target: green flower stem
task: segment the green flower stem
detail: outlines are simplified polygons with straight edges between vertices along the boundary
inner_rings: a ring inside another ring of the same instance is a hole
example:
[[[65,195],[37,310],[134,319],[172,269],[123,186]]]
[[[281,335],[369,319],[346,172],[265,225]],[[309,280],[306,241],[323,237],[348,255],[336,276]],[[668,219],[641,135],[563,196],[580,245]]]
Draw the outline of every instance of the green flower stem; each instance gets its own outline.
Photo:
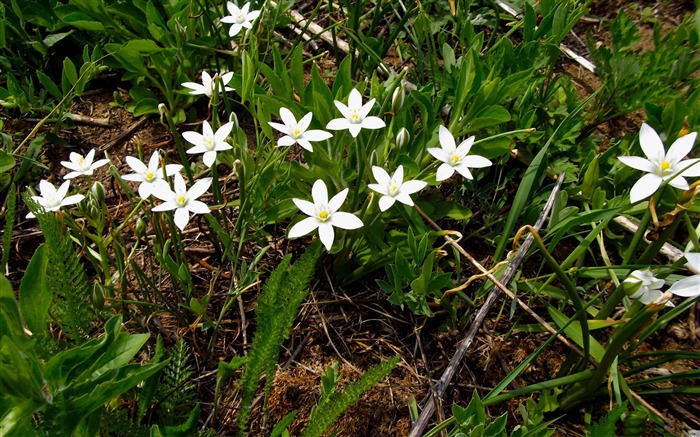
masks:
[[[194,184],[194,178],[192,170],[189,165],[187,155],[179,133],[171,116],[168,108],[164,108],[163,113],[165,116],[167,123],[177,147],[178,152],[186,174],[188,179],[189,184]]]
[[[559,402],[562,409],[569,409],[574,407],[587,398],[588,395],[596,390],[605,380],[610,368],[621,353],[626,343],[656,315],[658,311],[665,306],[648,305],[644,311],[639,312],[630,320],[626,323],[620,325],[616,328],[606,346],[604,355],[596,370],[590,379],[577,383],[569,390],[563,394]]]
[[[625,254],[622,264],[625,265],[629,265],[632,258],[636,252],[639,245],[642,240],[644,235],[651,220],[651,209],[653,200],[650,200],[650,204],[640,222],[637,230],[634,235],[627,252]]]
[[[700,249],[700,242],[698,236],[698,230],[694,227],[690,218],[688,215],[687,211],[683,211],[681,214],[684,222],[688,230],[689,238],[696,250]]]
[[[590,338],[587,319],[583,301],[582,301],[574,284],[566,273],[549,252],[546,248],[538,232],[530,226],[525,227],[530,233],[534,239],[535,244],[540,248],[540,252],[547,263],[557,276],[557,277],[563,284],[573,305],[579,316],[583,346],[584,357],[584,361],[588,361],[590,349]]]

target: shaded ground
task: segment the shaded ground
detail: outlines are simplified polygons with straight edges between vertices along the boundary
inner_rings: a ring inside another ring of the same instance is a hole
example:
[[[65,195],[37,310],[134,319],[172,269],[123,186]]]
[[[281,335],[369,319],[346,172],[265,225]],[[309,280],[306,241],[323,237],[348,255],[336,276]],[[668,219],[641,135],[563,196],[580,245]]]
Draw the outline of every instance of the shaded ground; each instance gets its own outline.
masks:
[[[462,336],[443,313],[431,319],[419,318],[390,304],[372,282],[356,284],[351,291],[334,288],[321,268],[312,292],[299,317],[283,355],[269,403],[269,420],[264,424],[260,401],[255,408],[252,424],[253,434],[264,435],[283,416],[295,409],[300,412],[289,430],[294,434],[303,428],[311,407],[317,401],[321,375],[334,361],[338,362],[343,382],[354,380],[367,368],[397,353],[403,356],[401,364],[384,382],[366,394],[334,426],[341,436],[406,435],[411,427],[407,404],[414,398],[420,406],[432,382],[439,378]],[[178,161],[170,133],[156,118],[136,120],[123,109],[111,107],[113,89],[105,87],[94,94],[75,101],[70,112],[96,118],[108,118],[113,127],[107,128],[81,124],[56,133],[65,143],[58,153],[46,153],[42,158],[52,172],[43,176],[56,183],[62,175],[60,161],[66,160],[71,149],[82,154],[94,147],[106,153],[121,172],[129,172],[123,159],[126,155],[136,155],[139,145],[147,157],[157,147]],[[547,338],[543,335],[509,331],[512,325],[507,319],[510,302],[504,302],[503,307],[494,312],[468,354],[436,417],[449,417],[451,403],[466,405],[475,389],[484,395]],[[222,361],[245,352],[254,328],[250,323],[258,287],[245,296],[240,310],[233,310],[224,325],[224,334],[213,356]],[[647,343],[648,350],[700,350],[698,319],[700,307],[696,306],[686,319],[675,323]],[[659,20],[672,27],[693,7],[692,1],[658,2],[638,2],[640,8],[628,7],[646,35],[650,32],[649,19]],[[511,388],[553,378],[568,351],[555,345],[538,358],[535,363],[514,382]],[[604,2],[593,3],[591,17],[575,29],[579,41],[587,31],[604,44],[607,40],[604,20],[613,18],[626,1]],[[679,396],[653,403],[660,411],[677,422],[700,429],[700,407],[690,399]],[[12,238],[15,248],[11,265],[24,266],[41,239],[35,222],[21,220]],[[205,362],[195,345],[195,374],[201,375],[198,379],[199,398],[204,400],[202,418],[208,418],[212,407],[216,362]],[[236,388],[232,386],[223,394],[224,407],[217,420],[207,423],[224,435],[234,432],[238,398]],[[185,337],[191,344],[204,343],[208,334],[199,327],[182,327],[162,316],[159,329],[168,338]],[[584,97],[599,85],[597,78],[570,61],[562,61],[562,72],[571,76]],[[199,242],[191,252],[190,264],[193,275],[204,279],[212,277],[205,265],[216,262],[209,258],[211,251],[205,242]],[[615,137],[638,130],[642,114],[632,114],[599,127],[602,134]],[[22,120],[9,120],[5,131],[28,133],[35,123]],[[121,214],[119,191],[108,190],[112,214]],[[573,425],[559,427],[559,435],[583,435],[576,417]],[[490,410],[493,415],[508,411],[514,419],[518,400]],[[273,250],[267,254],[266,265],[271,271],[281,254]],[[96,176],[108,187],[113,185],[107,170],[101,169]],[[579,53],[586,55],[586,48],[573,37],[568,43]],[[10,279],[16,282],[23,275],[23,267],[10,271]],[[677,362],[675,370],[697,367],[697,363]],[[222,297],[211,300],[214,310],[222,304]],[[483,254],[482,264],[488,265],[488,254]],[[651,15],[643,10],[650,7]]]

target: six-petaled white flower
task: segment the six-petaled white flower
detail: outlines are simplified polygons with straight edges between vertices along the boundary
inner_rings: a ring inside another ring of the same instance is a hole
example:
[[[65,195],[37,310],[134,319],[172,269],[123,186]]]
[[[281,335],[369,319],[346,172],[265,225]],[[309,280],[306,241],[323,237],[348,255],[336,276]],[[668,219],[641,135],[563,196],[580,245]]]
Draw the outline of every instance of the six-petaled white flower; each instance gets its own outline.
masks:
[[[66,196],[70,186],[70,181],[66,180],[58,189],[52,184],[45,180],[41,180],[39,183],[39,187],[40,195],[31,196],[32,200],[39,204],[46,211],[58,211],[61,207],[76,204],[83,200],[85,196],[81,194]],[[35,218],[34,214],[30,212],[26,217],[29,218]]]
[[[348,129],[353,137],[357,137],[362,128],[369,129],[379,129],[386,126],[385,122],[380,118],[375,116],[367,116],[375,103],[375,98],[363,105],[362,102],[362,97],[359,91],[353,89],[350,93],[348,100],[348,106],[337,100],[334,103],[344,118],[339,118],[331,120],[326,127],[327,129],[338,130]]]
[[[206,166],[210,167],[215,163],[217,152],[232,149],[232,146],[225,141],[231,132],[234,126],[234,122],[229,122],[223,125],[214,133],[206,119],[203,123],[203,134],[192,131],[183,132],[182,136],[187,141],[195,145],[186,151],[189,154],[203,153],[203,161]]]
[[[296,238],[307,234],[318,228],[319,238],[329,252],[330,251],[334,240],[334,232],[333,227],[338,227],[342,229],[356,229],[363,226],[362,221],[351,213],[342,212],[338,210],[344,201],[348,192],[347,188],[337,194],[329,200],[327,188],[324,182],[319,178],[312,187],[312,193],[313,203],[302,199],[293,198],[293,201],[302,212],[310,216],[295,224],[289,231],[289,238]]]
[[[278,141],[277,146],[290,146],[297,143],[302,147],[310,152],[314,152],[310,141],[322,141],[331,138],[332,134],[322,130],[307,130],[312,120],[312,112],[308,113],[297,122],[297,120],[289,109],[282,107],[280,110],[280,117],[284,124],[269,121],[269,125],[275,129],[285,134]]]
[[[438,168],[436,177],[437,181],[442,181],[452,176],[455,170],[468,179],[474,179],[469,168],[484,168],[492,165],[492,162],[487,158],[477,155],[468,155],[475,139],[474,135],[470,137],[457,146],[453,135],[447,128],[441,125],[439,128],[439,139],[441,148],[428,148],[428,152],[437,159],[443,163]]]
[[[369,188],[383,195],[379,201],[380,210],[384,211],[391,207],[397,199],[400,202],[410,206],[414,205],[410,195],[419,191],[427,185],[427,182],[416,180],[403,181],[404,172],[403,166],[399,165],[393,176],[389,176],[388,172],[382,168],[377,166],[372,167],[373,174],[378,184],[368,184]]]
[[[70,161],[61,161],[62,165],[72,171],[65,175],[63,179],[72,179],[81,175],[90,176],[93,174],[94,170],[108,163],[109,159],[102,159],[93,162],[95,154],[95,149],[93,149],[84,156],[72,151],[69,156]]]
[[[190,212],[197,214],[205,214],[210,212],[208,206],[197,199],[203,195],[209,188],[212,182],[212,178],[205,178],[197,181],[188,191],[181,173],[175,173],[174,178],[174,190],[164,181],[157,184],[152,194],[165,202],[151,209],[156,212],[163,211],[175,210],[174,217],[174,222],[182,232],[190,220]]]
[[[687,277],[676,282],[670,287],[669,291],[678,296],[685,297],[697,296],[700,295],[700,252],[686,252],[684,255],[688,263],[696,273],[695,275]]]
[[[684,177],[700,176],[700,159],[683,160],[693,147],[697,134],[694,132],[677,139],[666,153],[661,139],[653,128],[645,123],[641,126],[639,142],[647,159],[635,156],[622,156],[617,158],[629,167],[649,173],[641,177],[632,187],[630,197],[632,203],[642,200],[654,194],[662,183],[667,180],[669,185],[684,190],[689,189],[689,185]]]
[[[229,1],[227,4],[227,9],[231,15],[221,18],[221,22],[232,25],[229,31],[229,36],[233,37],[239,33],[243,28],[250,29],[252,28],[252,22],[260,16],[260,11],[258,10],[249,11],[250,3],[246,3],[240,9],[233,3]]]
[[[227,91],[232,91],[233,88],[226,86],[233,76],[233,72],[228,72],[221,75],[217,73],[212,77],[206,71],[202,71],[202,84],[191,82],[185,82],[181,85],[192,90],[188,94],[199,95],[203,94],[210,98],[217,89]]]
[[[159,168],[160,158],[158,151],[154,151],[147,166],[137,158],[130,156],[125,157],[127,163],[135,173],[127,174],[122,176],[123,179],[129,181],[140,182],[138,189],[139,196],[143,199],[147,199],[152,193],[156,185],[164,179],[163,172],[167,176],[171,176],[178,172],[182,169],[182,165],[176,164],[167,164],[164,168]]]
[[[665,284],[664,280],[656,278],[651,270],[647,268],[643,270],[634,270],[623,282],[624,286],[631,292],[628,292],[630,299],[635,299],[646,305],[661,302],[665,300],[665,305],[670,307],[674,304],[664,298],[665,294],[660,290]]]

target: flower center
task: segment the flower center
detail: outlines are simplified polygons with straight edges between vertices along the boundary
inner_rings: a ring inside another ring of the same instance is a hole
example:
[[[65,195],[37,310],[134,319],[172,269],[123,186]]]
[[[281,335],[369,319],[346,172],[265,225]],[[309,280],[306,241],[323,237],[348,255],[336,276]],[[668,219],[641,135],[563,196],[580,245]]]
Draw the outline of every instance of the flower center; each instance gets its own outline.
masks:
[[[454,166],[460,163],[461,157],[457,154],[453,154],[455,153],[451,154],[449,158],[452,165]]]
[[[299,136],[301,133],[300,129],[297,128],[293,130],[293,135],[295,138]]]
[[[389,185],[389,195],[394,196],[397,194],[398,194],[399,186],[400,186],[396,181],[392,179]]]
[[[215,149],[214,139],[210,137],[207,136],[206,138],[205,136],[203,141],[205,146],[207,150],[212,151]]]
[[[145,180],[148,182],[152,182],[155,178],[155,176],[153,172],[149,171],[145,174]]]
[[[61,201],[64,200],[57,197],[59,196],[54,195],[48,196],[50,197],[45,198],[45,209],[50,211],[53,207],[54,208],[60,207]]]
[[[665,171],[669,169],[670,167],[670,163],[667,161],[663,161],[660,166],[662,171]]]
[[[187,198],[183,195],[181,195],[176,198],[176,202],[178,206],[178,207],[182,207],[186,206],[187,202]]]
[[[328,212],[324,209],[319,212],[318,217],[319,221],[320,221],[324,222],[328,220],[330,216]]]
[[[241,13],[240,13],[236,16],[236,20],[238,24],[242,24],[242,23],[246,22],[246,16]]]
[[[355,124],[360,123],[362,122],[362,118],[360,116],[359,112],[356,110],[351,110],[351,115],[350,122]]]

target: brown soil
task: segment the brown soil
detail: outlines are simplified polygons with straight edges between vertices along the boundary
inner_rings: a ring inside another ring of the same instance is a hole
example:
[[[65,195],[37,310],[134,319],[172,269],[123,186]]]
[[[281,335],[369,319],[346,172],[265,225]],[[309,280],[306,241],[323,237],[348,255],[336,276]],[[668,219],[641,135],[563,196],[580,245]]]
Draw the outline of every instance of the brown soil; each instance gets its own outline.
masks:
[[[413,398],[421,405],[430,387],[441,375],[461,338],[460,332],[449,327],[446,317],[420,318],[389,304],[372,283],[358,285],[357,289],[370,291],[358,293],[335,288],[322,279],[313,286],[311,294],[300,315],[281,359],[284,365],[278,370],[265,415],[259,402],[254,410],[252,425],[253,435],[265,435],[277,421],[293,410],[300,411],[289,430],[295,435],[304,427],[311,407],[319,397],[320,377],[333,362],[338,362],[342,384],[357,379],[362,371],[390,356],[401,354],[403,359],[399,366],[384,382],[368,392],[332,428],[342,436],[407,435],[411,425],[407,404]],[[123,109],[110,106],[114,89],[104,89],[72,103],[71,112],[97,118],[109,118],[112,128],[78,124],[73,129],[54,132],[71,147],[49,146],[42,158],[52,171],[43,176],[56,182],[63,173],[59,161],[66,160],[71,149],[82,154],[94,147],[106,153],[121,172],[126,170],[124,156],[137,154],[138,147],[147,156],[158,147],[178,161],[169,131],[154,118],[148,119],[134,132],[119,140],[121,134],[139,122]],[[439,409],[437,417],[449,418],[451,402],[467,405],[474,389],[483,395],[500,381],[546,339],[545,335],[516,332],[507,335],[512,325],[507,320],[510,302],[504,302],[500,313],[494,313],[468,354]],[[578,53],[587,55],[585,46],[575,42],[591,31],[596,41],[607,42],[605,24],[622,6],[635,15],[643,32],[650,32],[650,25],[641,18],[640,10],[623,1],[597,1],[592,4],[591,22],[580,25],[569,43]],[[649,340],[649,350],[700,350],[698,321],[699,306],[689,313],[688,320],[672,324],[660,337]],[[11,261],[10,279],[17,283],[41,236],[35,221],[20,220],[13,235],[14,249]],[[555,375],[568,351],[557,343],[542,355],[512,384],[510,388],[550,379]],[[246,351],[254,328],[237,319],[225,325],[226,336],[218,343],[214,356],[222,361]],[[700,427],[699,405],[686,397],[678,396],[666,401],[654,401],[653,405],[678,424]],[[692,1],[641,1],[638,5],[651,8],[652,18],[672,27],[693,8]],[[211,411],[216,363],[206,363],[195,345],[200,396],[204,407],[202,417],[207,418]],[[209,423],[223,435],[236,433],[235,418],[240,395],[232,384],[223,393],[223,409],[218,419]],[[574,80],[582,98],[600,86],[597,77],[570,61],[563,61],[560,69]],[[617,137],[638,130],[642,114],[632,114],[600,128],[602,135]],[[209,334],[194,327],[178,327],[176,321],[161,317],[162,332],[187,338],[194,344],[207,342],[201,338]],[[190,262],[193,276],[212,277],[206,267],[210,250],[200,242],[200,251],[193,250]],[[5,132],[28,133],[35,124],[17,119],[7,121]],[[493,416],[508,411],[511,425],[516,420],[517,400],[490,410]],[[256,290],[252,290],[242,301],[242,315],[251,320]],[[579,423],[558,428],[558,435],[584,435]],[[273,269],[286,247],[268,253],[268,268]],[[115,214],[119,213],[120,197],[111,193],[108,203]],[[110,175],[104,169],[96,175],[107,187],[112,186]],[[697,361],[676,364],[684,369],[698,367]],[[222,298],[216,297],[211,301],[214,308],[222,305]],[[47,125],[41,132],[49,131],[54,127]],[[468,290],[476,290],[479,284],[475,284]],[[24,217],[26,210],[22,209],[19,216]],[[322,269],[319,278],[326,278]]]

